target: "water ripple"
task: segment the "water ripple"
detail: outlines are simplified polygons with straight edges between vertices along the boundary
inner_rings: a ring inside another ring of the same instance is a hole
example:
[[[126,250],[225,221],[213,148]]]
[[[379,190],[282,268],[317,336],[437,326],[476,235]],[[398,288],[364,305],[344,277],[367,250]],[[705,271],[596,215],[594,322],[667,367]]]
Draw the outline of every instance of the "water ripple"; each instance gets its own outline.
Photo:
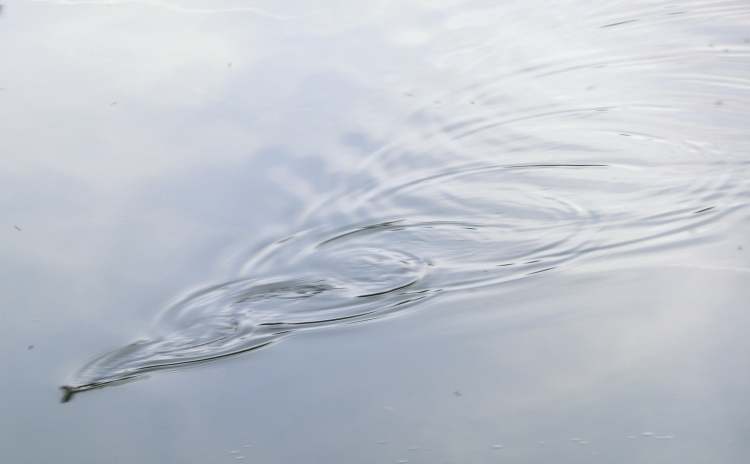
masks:
[[[441,294],[480,289],[522,279],[542,279],[584,260],[651,253],[716,239],[725,219],[748,206],[750,170],[742,144],[730,144],[741,136],[750,98],[750,81],[739,64],[748,53],[746,43],[724,54],[705,44],[605,52],[595,48],[527,61],[515,66],[490,67],[499,38],[443,51],[440,64],[461,55],[476,54],[468,69],[483,65],[491,69],[437,95],[428,95],[405,116],[403,131],[383,140],[337,190],[307,211],[291,236],[281,238],[246,257],[236,280],[201,289],[166,308],[147,337],[90,361],[63,390],[66,402],[76,393],[132,379],[150,371],[210,360],[260,348],[299,330],[383,318]],[[703,15],[725,19],[750,13],[745,5],[690,1],[679,10],[647,7],[630,11],[628,17],[615,17],[598,10],[581,22],[602,35],[641,33],[648,27],[678,27]],[[453,25],[483,23],[466,16]]]

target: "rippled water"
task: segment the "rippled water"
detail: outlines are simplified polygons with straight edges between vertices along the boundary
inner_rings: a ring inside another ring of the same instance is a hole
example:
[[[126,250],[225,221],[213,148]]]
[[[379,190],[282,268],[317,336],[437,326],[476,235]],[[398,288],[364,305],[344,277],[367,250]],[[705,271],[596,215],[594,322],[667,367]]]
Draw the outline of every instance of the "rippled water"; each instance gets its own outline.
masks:
[[[156,301],[172,301],[157,311],[127,312],[136,321],[115,335],[132,343],[93,343],[88,360],[63,383],[63,402],[81,392],[138,378],[149,372],[205,362],[268,346],[314,329],[361,330],[362,323],[409,313],[418,321],[439,306],[479,298],[505,308],[496,295],[507,287],[529,292],[565,291],[569,279],[586,272],[601,275],[658,264],[670,269],[668,290],[679,295],[683,285],[678,270],[720,271],[745,280],[750,266],[738,242],[750,212],[750,5],[745,1],[567,1],[551,6],[542,2],[431,1],[305,4],[298,2],[42,0],[7,4],[0,17],[0,43],[13,65],[0,80],[0,110],[14,154],[0,173],[12,195],[4,204],[12,217],[42,227],[48,217],[68,216],[47,227],[79,219],[46,254],[45,275],[57,275],[56,261],[84,263],[87,252],[64,247],[82,233],[96,248],[102,236],[118,236],[121,224],[147,226],[148,236],[134,231],[106,248],[129,250],[97,258],[93,274],[121,265],[126,275],[146,274]],[[160,285],[146,269],[181,253],[191,256],[172,285]],[[734,258],[695,258],[727,244]],[[469,307],[454,319],[476,328],[482,325]],[[119,290],[128,296],[145,285],[137,279]],[[24,39],[36,44],[36,54],[19,50]],[[41,238],[26,254],[47,250]],[[86,331],[73,321],[65,333]],[[144,214],[143,223],[121,221]],[[11,233],[28,233],[24,222]]]
[[[449,62],[462,55],[456,72],[463,85],[447,84],[436,93],[419,97],[417,89],[400,95],[415,108],[402,119],[402,133],[370,144],[374,147],[332,193],[308,208],[304,218],[288,235],[250,254],[236,278],[197,290],[162,312],[150,336],[98,358],[85,366],[66,395],[132,377],[145,371],[217,358],[264,346],[300,329],[369,320],[404,310],[417,310],[420,302],[447,292],[476,290],[548,272],[560,272],[589,257],[613,259],[714,240],[721,234],[722,220],[748,206],[747,120],[750,101],[749,46],[746,36],[736,35],[720,44],[686,41],[684,30],[698,22],[722,20],[747,25],[749,6],[739,2],[653,3],[641,10],[616,12],[624,18],[593,10],[574,27],[587,28],[601,45],[578,50],[573,39],[563,54],[532,55],[524,53],[525,35],[506,45],[490,31],[498,28],[506,12],[532,21],[533,13],[506,6],[477,11],[442,11],[448,35],[422,39],[426,47],[462,37],[454,52],[433,57]],[[643,35],[655,30],[673,33],[651,44]],[[562,37],[577,35],[566,23]]]

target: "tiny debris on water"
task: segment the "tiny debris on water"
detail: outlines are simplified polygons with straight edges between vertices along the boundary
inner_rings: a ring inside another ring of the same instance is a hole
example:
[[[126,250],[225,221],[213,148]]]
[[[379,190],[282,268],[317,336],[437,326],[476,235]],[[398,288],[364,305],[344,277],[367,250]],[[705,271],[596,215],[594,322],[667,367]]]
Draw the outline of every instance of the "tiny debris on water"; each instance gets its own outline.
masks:
[[[14,228],[18,231],[22,231],[22,230],[18,225],[14,225]]]
[[[504,447],[504,445],[500,444],[495,444],[491,445],[491,448],[495,450],[503,449]]]
[[[35,347],[35,345],[31,344],[27,346],[27,350],[33,350]]]
[[[454,396],[457,397],[462,397],[463,395],[461,391],[459,390],[455,390],[453,393]]]

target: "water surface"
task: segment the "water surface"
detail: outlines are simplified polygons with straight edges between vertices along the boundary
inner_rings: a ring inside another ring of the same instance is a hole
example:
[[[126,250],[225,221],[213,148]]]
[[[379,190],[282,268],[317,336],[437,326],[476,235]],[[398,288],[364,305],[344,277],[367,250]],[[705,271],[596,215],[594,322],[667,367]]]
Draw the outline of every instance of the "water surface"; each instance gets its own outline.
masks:
[[[0,18],[0,128],[6,161],[0,171],[6,195],[0,201],[5,213],[2,362],[8,374],[3,448],[12,462],[65,458],[72,462],[220,462],[224,461],[491,462],[502,458],[519,462],[704,462],[738,462],[747,456],[748,378],[741,366],[748,274],[750,63],[750,6],[738,1],[563,2],[552,10],[540,2],[334,2],[312,5],[296,2],[91,1],[7,2]],[[97,389],[68,405],[58,405],[60,384],[72,393]]]

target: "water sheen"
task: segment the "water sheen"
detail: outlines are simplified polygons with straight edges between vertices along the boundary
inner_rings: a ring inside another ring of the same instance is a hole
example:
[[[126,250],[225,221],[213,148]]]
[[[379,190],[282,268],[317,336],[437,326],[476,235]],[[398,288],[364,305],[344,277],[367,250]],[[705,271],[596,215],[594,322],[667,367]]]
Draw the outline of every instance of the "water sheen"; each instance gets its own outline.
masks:
[[[434,61],[454,78],[437,79],[434,88],[397,91],[409,109],[393,134],[368,137],[366,154],[342,179],[337,188],[311,205],[288,234],[244,255],[234,279],[198,289],[164,309],[147,336],[87,363],[64,389],[64,402],[75,393],[138,377],[145,372],[219,358],[269,345],[299,330],[371,320],[414,309],[428,299],[574,269],[578,262],[606,259],[614,267],[618,259],[658,254],[662,251],[720,239],[726,219],[745,210],[750,200],[750,166],[746,124],[750,102],[750,78],[748,74],[750,5],[745,2],[690,1],[591,6],[576,24],[563,24],[568,45],[548,44],[556,53],[533,53],[534,45],[501,32],[519,18],[534,22],[533,15],[518,14],[514,5],[477,9],[444,7],[445,34],[433,38]],[[690,34],[695,25],[716,21],[738,30],[722,45]],[[643,39],[656,30],[664,39],[655,44]]]

